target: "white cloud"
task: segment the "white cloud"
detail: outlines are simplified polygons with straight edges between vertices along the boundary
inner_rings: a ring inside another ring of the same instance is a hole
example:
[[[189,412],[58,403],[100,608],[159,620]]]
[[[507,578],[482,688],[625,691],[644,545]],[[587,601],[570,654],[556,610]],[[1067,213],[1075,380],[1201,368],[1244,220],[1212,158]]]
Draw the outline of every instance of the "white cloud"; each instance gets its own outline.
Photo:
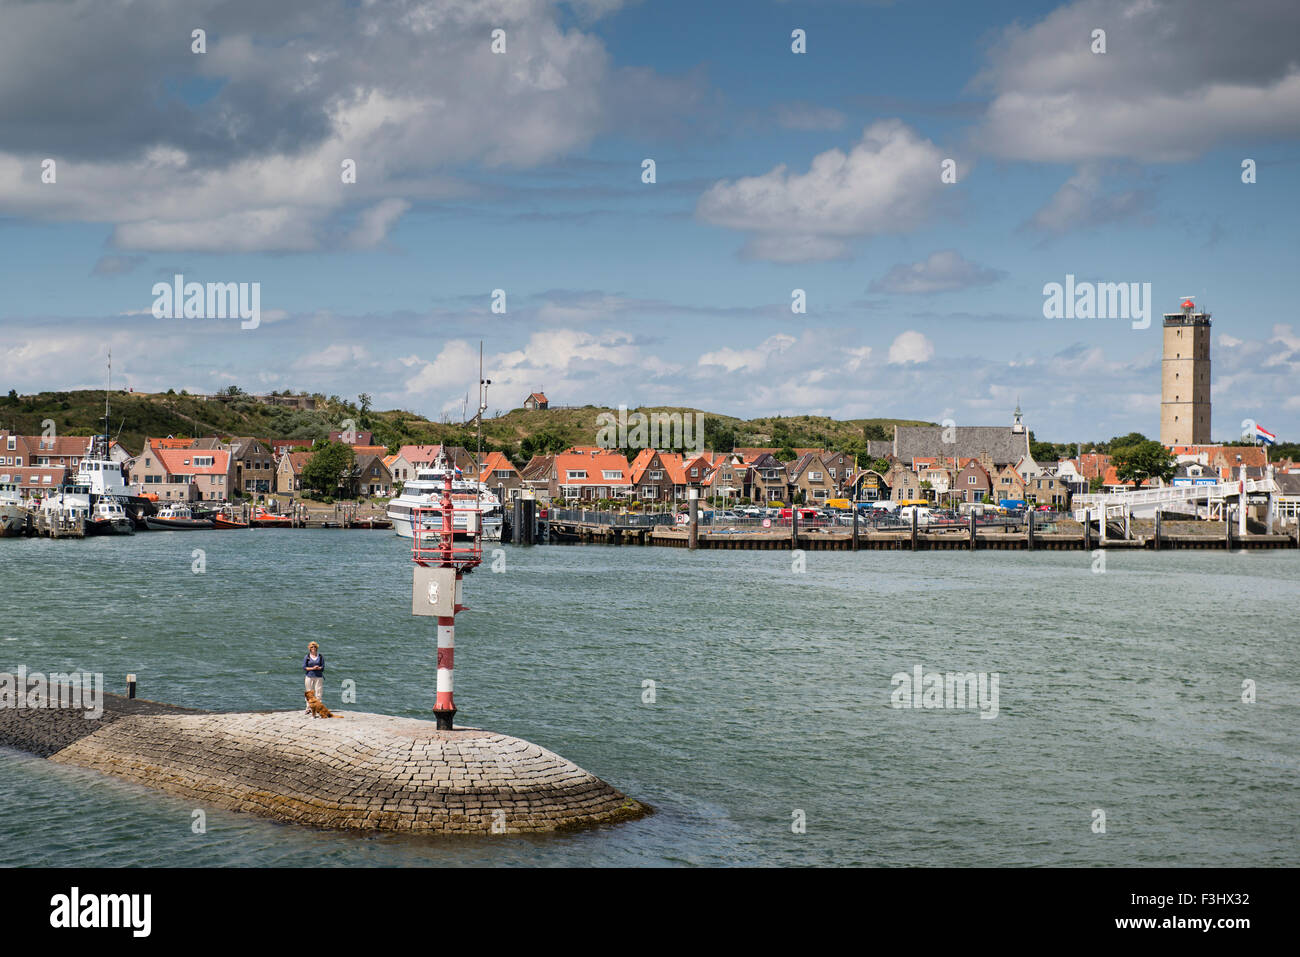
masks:
[[[1028,228],[1052,235],[1060,235],[1072,230],[1108,224],[1131,218],[1142,213],[1148,208],[1149,198],[1145,190],[1137,189],[1107,191],[1099,167],[1095,164],[1084,164],[1025,224]]]
[[[878,293],[923,294],[959,290],[993,283],[1005,277],[1006,273],[995,269],[984,268],[964,258],[955,249],[936,251],[921,262],[895,265],[881,278],[870,283],[869,291]]]
[[[887,360],[892,364],[918,363],[928,361],[934,356],[934,346],[922,333],[912,330],[908,330],[898,335],[891,344]]]
[[[941,187],[939,166],[943,157],[936,146],[896,119],[873,123],[848,153],[835,148],[815,156],[806,173],[789,173],[783,164],[765,174],[717,182],[702,195],[695,210],[698,217],[706,222],[751,234],[746,253],[754,258],[787,262],[833,259],[845,255],[849,239],[885,232],[905,232],[921,224],[929,215]]]
[[[1237,5],[1211,0],[1134,3],[1130,0],[1082,0],[1059,7],[1030,27],[1016,25],[1006,29],[974,87],[992,90],[993,98],[975,141],[986,151],[1002,157],[1045,162],[1070,162],[1122,158],[1161,162],[1189,160],[1228,141],[1242,143],[1300,135],[1300,72],[1293,41],[1300,27],[1300,9],[1295,4]],[[1091,53],[1093,29],[1107,30],[1106,53]]]
[[[613,116],[611,104],[631,82],[646,84],[648,70],[630,76],[612,66],[600,38],[573,26],[565,12],[547,0],[496,0],[490,3],[432,3],[385,0],[320,9],[301,0],[282,0],[270,6],[201,0],[182,9],[160,0],[84,4],[72,20],[34,4],[7,16],[0,79],[0,214],[111,224],[113,246],[128,250],[295,251],[378,244],[413,202],[461,195],[467,189],[447,172],[466,165],[525,168],[552,161],[581,148],[608,124],[635,121],[635,99]],[[171,81],[215,86],[212,99],[193,105],[161,93]],[[203,57],[189,54],[190,22],[220,22]],[[48,59],[55,48],[97,80],[93,92]],[[618,8],[619,0],[585,0],[574,7],[593,18]],[[507,30],[508,55],[492,55],[488,37],[496,26]],[[58,159],[58,184],[40,183],[41,162],[48,155]],[[697,96],[696,84],[665,83],[667,99]],[[342,160],[356,161],[356,183],[341,182]],[[357,224],[350,232],[342,227],[355,211]]]
[[[770,359],[790,348],[797,340],[792,336],[785,334],[777,334],[769,337],[756,347],[751,349],[735,349],[728,347],[702,354],[698,360],[698,366],[718,366],[729,372],[758,372],[766,368]]]

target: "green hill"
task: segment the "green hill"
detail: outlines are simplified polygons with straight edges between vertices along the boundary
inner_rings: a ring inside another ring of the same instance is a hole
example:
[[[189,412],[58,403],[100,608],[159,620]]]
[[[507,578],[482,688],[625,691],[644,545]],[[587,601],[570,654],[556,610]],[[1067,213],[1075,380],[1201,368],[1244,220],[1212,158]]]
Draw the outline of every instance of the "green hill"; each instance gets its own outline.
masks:
[[[131,453],[140,452],[146,437],[185,437],[251,435],[263,438],[325,439],[330,431],[345,428],[345,420],[352,419],[358,429],[374,432],[375,442],[395,449],[400,444],[446,443],[476,448],[474,424],[437,422],[407,410],[377,411],[364,406],[334,397],[317,396],[318,408],[310,412],[268,404],[240,394],[214,399],[171,393],[112,393],[112,432]],[[748,420],[704,411],[705,448],[728,449],[734,446],[825,447],[861,454],[866,440],[891,438],[893,424],[930,424],[918,420],[874,419],[838,420],[819,416],[764,417]],[[520,464],[535,451],[554,451],[571,445],[595,445],[600,413],[616,415],[618,410],[595,406],[534,410],[517,409],[483,420],[484,449],[503,451]],[[40,434],[51,419],[59,435],[88,435],[101,428],[105,397],[103,389],[0,397],[0,426],[24,434]],[[704,410],[668,407],[645,407],[628,412],[689,414]]]

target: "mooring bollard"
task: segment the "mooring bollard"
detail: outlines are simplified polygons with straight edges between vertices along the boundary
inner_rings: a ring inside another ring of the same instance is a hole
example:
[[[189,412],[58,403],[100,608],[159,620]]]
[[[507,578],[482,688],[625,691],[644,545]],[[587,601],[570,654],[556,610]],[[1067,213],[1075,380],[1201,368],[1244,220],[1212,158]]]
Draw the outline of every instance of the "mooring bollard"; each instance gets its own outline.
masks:
[[[855,551],[859,550],[859,518],[860,510],[857,502],[853,502],[852,525],[851,551]]]
[[[918,507],[913,505],[911,517],[911,528],[910,547],[913,552],[917,549],[918,539]]]
[[[129,699],[133,699],[136,697],[137,679],[135,674],[129,674],[126,676],[127,684],[127,695]]]
[[[689,517],[688,546],[691,551],[698,548],[698,498],[699,490],[691,487],[688,491],[689,505]]]
[[[1162,544],[1161,540],[1162,534],[1162,512],[1157,505],[1154,516],[1154,531],[1153,548],[1157,551],[1161,549]]]
[[[1034,513],[1032,510],[1027,513],[1027,550],[1034,550],[1035,546],[1034,527]]]

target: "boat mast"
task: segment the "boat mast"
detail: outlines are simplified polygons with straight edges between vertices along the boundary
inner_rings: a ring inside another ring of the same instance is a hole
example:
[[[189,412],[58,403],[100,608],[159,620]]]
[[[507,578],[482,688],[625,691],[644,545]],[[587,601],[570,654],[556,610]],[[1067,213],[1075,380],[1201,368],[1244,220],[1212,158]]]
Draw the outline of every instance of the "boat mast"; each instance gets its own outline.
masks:
[[[480,344],[480,355],[479,406],[476,417],[477,421],[477,459],[476,464],[481,465],[483,448],[482,437],[482,419],[487,407],[486,400],[487,389],[492,381],[483,377],[483,343],[481,339]]]

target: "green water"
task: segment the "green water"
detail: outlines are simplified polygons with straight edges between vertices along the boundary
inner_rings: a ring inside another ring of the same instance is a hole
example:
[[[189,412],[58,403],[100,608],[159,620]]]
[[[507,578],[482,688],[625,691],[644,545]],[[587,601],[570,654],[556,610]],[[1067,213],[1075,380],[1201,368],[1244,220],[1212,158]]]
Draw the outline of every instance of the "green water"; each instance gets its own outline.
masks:
[[[554,750],[658,810],[647,819],[575,835],[441,839],[338,834],[208,810],[206,834],[191,832],[191,804],[99,775],[0,750],[0,864],[288,865],[385,864],[1297,865],[1299,723],[1296,624],[1300,552],[1110,554],[1103,575],[1084,552],[808,553],[805,572],[792,571],[790,553],[555,546],[506,548],[504,573],[482,569],[467,580],[468,611],[457,619],[456,721],[517,735]],[[382,532],[260,530],[156,533],[87,541],[0,540],[0,600],[10,612],[0,640],[0,670],[103,672],[110,691],[134,671],[144,697],[211,709],[293,708],[301,705],[301,658],[314,638],[327,656],[326,703],[337,706],[343,679],[356,681],[356,709],[428,718],[434,695],[434,626],[410,615],[410,545]],[[999,674],[999,711],[892,708],[892,675],[924,669]],[[194,548],[205,550],[206,572],[193,574]],[[1245,680],[1256,683],[1258,701],[1242,703]],[[1093,833],[1095,810],[1105,813],[1106,833]],[[645,681],[654,681],[655,703],[643,703]],[[799,811],[807,832],[791,830]]]

